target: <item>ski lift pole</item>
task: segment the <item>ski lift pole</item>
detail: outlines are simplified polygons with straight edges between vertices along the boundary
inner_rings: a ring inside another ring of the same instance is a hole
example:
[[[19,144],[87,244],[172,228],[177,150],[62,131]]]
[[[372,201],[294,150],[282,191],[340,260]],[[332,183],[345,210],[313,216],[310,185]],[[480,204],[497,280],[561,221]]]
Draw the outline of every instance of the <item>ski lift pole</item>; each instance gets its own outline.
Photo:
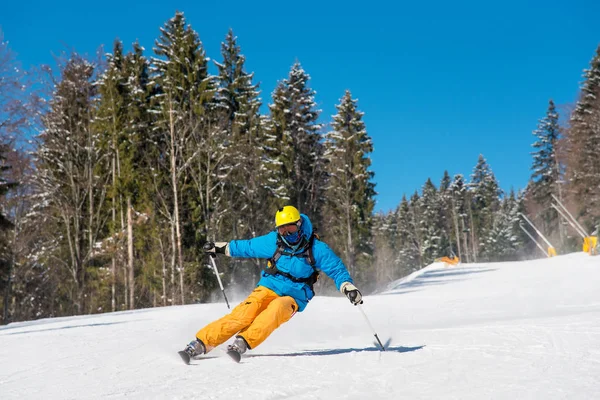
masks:
[[[219,285],[224,297],[228,309],[230,309],[230,306],[221,280],[220,277],[214,258],[216,258],[216,254],[209,254],[209,258],[211,262],[212,266],[217,278]],[[204,246],[204,250],[209,250],[214,247],[214,243],[210,242],[206,242]]]
[[[522,224],[519,224],[519,226],[529,237],[546,256],[549,257],[549,256],[544,249],[542,245],[538,243],[532,235],[524,228]]]
[[[558,212],[560,216],[562,216],[569,225],[584,239],[586,238],[585,232],[583,232],[573,223],[557,205],[553,204],[551,206]]]
[[[518,214],[525,219],[525,221],[529,223],[529,224],[535,231],[546,243],[549,247],[553,247],[551,244],[542,234],[533,224],[524,214],[520,213]]]
[[[585,230],[577,221],[573,216],[559,200],[554,194],[551,194],[551,195],[554,199],[569,216],[575,225],[577,225],[577,226],[581,232],[585,233],[586,238],[588,236],[589,236]]]
[[[362,307],[359,303],[358,307],[364,318],[367,324],[371,330],[374,336],[382,350],[383,351],[385,351],[385,348],[381,342],[377,334],[373,328],[366,314],[362,308]]]

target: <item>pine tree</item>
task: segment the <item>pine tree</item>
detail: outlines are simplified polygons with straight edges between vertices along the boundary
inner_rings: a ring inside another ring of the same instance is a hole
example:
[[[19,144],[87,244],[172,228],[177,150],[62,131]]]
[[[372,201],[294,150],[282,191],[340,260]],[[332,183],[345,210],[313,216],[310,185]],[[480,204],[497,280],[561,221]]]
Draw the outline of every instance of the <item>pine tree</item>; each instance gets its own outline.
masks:
[[[323,160],[323,146],[319,132],[322,126],[317,121],[320,111],[316,109],[314,98],[315,92],[308,86],[309,76],[297,61],[291,68],[288,78],[279,83],[273,93],[273,102],[270,106],[270,117],[268,129],[268,155],[269,177],[271,184],[269,188],[273,196],[277,198],[279,204],[289,203],[295,204],[302,212],[310,213],[317,225],[320,220],[321,206],[324,200],[322,192],[325,178]]]
[[[140,267],[131,283],[136,283],[136,308],[157,304],[157,292],[160,293],[161,305],[166,305],[167,271],[160,248],[161,225],[157,218],[156,212],[158,208],[153,189],[153,174],[157,173],[155,160],[160,158],[160,150],[164,148],[164,136],[153,133],[153,120],[151,112],[151,99],[154,88],[150,80],[150,64],[141,45],[136,42],[133,46],[133,51],[125,55],[124,63],[125,85],[127,95],[125,107],[126,111],[125,140],[122,146],[121,184],[125,198],[130,198],[132,203],[128,210],[132,213],[133,225],[126,224],[132,228],[133,235],[128,234],[128,253],[132,252],[131,245],[135,246],[135,259]],[[134,270],[130,265],[128,269],[129,273]]]
[[[421,213],[418,227],[422,241],[422,247],[423,261],[425,265],[430,264],[434,259],[444,255],[445,249],[442,248],[443,236],[444,234],[441,222],[441,207],[438,192],[431,179],[428,179],[424,185],[422,191],[422,195],[419,201],[419,206]]]
[[[6,214],[5,199],[8,193],[18,185],[18,182],[8,181],[4,174],[13,167],[6,164],[8,152],[11,150],[9,143],[0,143],[0,240],[0,290],[3,306],[3,323],[8,323],[8,310],[11,294],[11,286],[14,270],[14,251],[13,244],[14,235],[11,235],[14,224]]]
[[[469,216],[470,214],[467,209],[470,207],[470,202],[467,196],[468,192],[467,187],[462,174],[457,174],[454,177],[452,182],[449,187],[451,206],[452,219],[456,236],[458,253],[459,258],[463,261],[470,262],[469,232],[470,232]]]
[[[111,309],[116,310],[116,302],[117,265],[123,265],[123,282],[124,308],[134,309],[140,296],[136,291],[136,275],[134,247],[144,247],[144,243],[152,240],[134,234],[141,223],[147,222],[152,203],[151,198],[152,179],[148,173],[153,165],[149,157],[160,157],[155,146],[151,146],[150,136],[148,60],[143,56],[143,50],[139,44],[134,43],[132,53],[124,55],[121,41],[116,40],[112,54],[108,55],[107,69],[99,80],[98,87],[100,96],[97,113],[94,123],[94,129],[99,136],[100,149],[106,156],[105,173],[110,176],[110,189],[107,194],[107,199],[110,206],[108,212],[110,221],[108,235],[102,242],[102,250],[111,256]],[[152,250],[141,253],[152,254]],[[136,211],[143,208],[145,212]]]
[[[125,82],[123,48],[122,43],[116,39],[112,54],[108,55],[107,69],[98,81],[98,89],[100,97],[96,116],[93,127],[99,138],[99,148],[109,161],[104,167],[104,173],[111,176],[111,187],[107,194],[107,200],[110,204],[111,222],[109,226],[108,239],[104,243],[112,243],[109,252],[111,256],[111,310],[116,312],[116,298],[117,264],[123,264],[124,268],[125,293],[124,300],[125,308],[133,309],[133,299],[134,293],[133,280],[127,267],[128,263],[119,263],[118,259],[126,260],[126,256],[123,246],[122,233],[125,229],[125,218],[126,212],[121,183],[123,157],[122,150],[122,145],[126,139],[125,128],[127,121],[126,110],[127,96]]]
[[[254,125],[260,105],[258,86],[252,83],[253,77],[253,73],[247,73],[244,68],[245,58],[241,53],[240,47],[237,43],[237,39],[234,35],[231,28],[221,46],[222,63],[215,62],[219,72],[217,77],[218,87],[216,97],[216,101],[219,107],[225,111],[228,124],[227,129],[234,134],[236,138],[242,137],[252,129]]]
[[[44,208],[44,213],[50,217],[56,228],[48,239],[44,256],[45,261],[52,261],[54,265],[64,267],[71,281],[72,289],[65,289],[70,302],[74,305],[76,314],[84,312],[86,304],[85,299],[87,278],[92,271],[90,263],[95,251],[94,246],[106,223],[101,212],[105,198],[107,182],[106,176],[97,175],[97,171],[102,161],[102,156],[98,152],[98,139],[91,128],[96,91],[94,81],[95,66],[74,53],[62,68],[61,81],[57,84],[50,103],[50,111],[43,117],[44,131],[38,136],[39,146],[35,153],[37,171],[35,182],[39,195],[39,202]]]
[[[477,164],[474,169],[469,186],[471,198],[472,225],[472,244],[474,252],[474,261],[477,261],[478,249],[482,243],[484,235],[492,228],[494,219],[494,213],[499,210],[501,191],[497,181],[492,171],[484,157],[480,155]]]
[[[580,97],[570,119],[570,127],[567,132],[568,152],[567,170],[568,174],[570,191],[578,206],[578,216],[583,217],[583,222],[589,228],[593,228],[600,216],[600,159],[598,155],[600,151],[600,46],[597,47],[596,52],[590,63],[590,68],[585,71]]]
[[[396,248],[398,252],[396,260],[401,276],[407,275],[412,272],[422,267],[421,260],[421,246],[415,223],[416,223],[415,211],[404,195],[396,213]],[[418,201],[418,196],[416,192],[411,201]]]
[[[371,244],[371,232],[372,216],[374,205],[375,185],[372,181],[374,174],[370,169],[371,162],[369,156],[373,150],[372,139],[368,136],[365,125],[362,119],[363,113],[357,110],[357,101],[352,98],[350,91],[346,91],[340,102],[336,107],[339,112],[333,117],[332,131],[327,134],[325,144],[329,182],[326,194],[327,201],[325,223],[326,231],[331,237],[330,243],[336,248],[342,250],[345,262],[352,274],[356,274],[358,264],[362,264],[363,270],[369,261],[365,256],[372,254]]]
[[[22,85],[19,70],[19,66],[13,54],[8,47],[8,43],[4,42],[2,32],[0,31],[0,151],[0,283],[0,299],[3,299],[3,322],[8,322],[8,306],[11,289],[11,284],[14,268],[12,242],[10,234],[12,223],[6,215],[5,198],[8,192],[16,186],[15,182],[8,181],[5,177],[5,172],[11,168],[6,162],[8,153],[11,149],[12,136],[23,128],[25,121],[24,108],[20,93]]]
[[[260,171],[264,152],[263,145],[264,141],[263,124],[259,111],[261,103],[258,84],[252,84],[253,74],[246,72],[244,66],[245,58],[242,54],[236,38],[230,29],[221,48],[223,63],[216,63],[219,71],[217,78],[218,88],[216,101],[226,114],[227,128],[230,139],[227,158],[228,168],[232,170],[227,179],[228,202],[232,210],[232,233],[234,237],[255,236],[256,232],[266,227],[266,219],[263,215],[266,192]],[[235,212],[244,209],[243,213]]]
[[[418,256],[418,267],[419,269],[425,266],[424,249],[424,244],[425,238],[423,238],[423,233],[421,229],[420,230],[422,217],[421,200],[417,191],[416,190],[410,198],[408,212],[407,216],[409,220],[410,237],[412,241],[412,247],[414,251]]]
[[[452,181],[447,170],[445,170],[438,191],[439,198],[440,218],[439,224],[443,233],[440,247],[444,255],[451,256],[457,247],[458,237],[458,230],[454,223],[452,208],[452,195],[450,188]]]
[[[47,294],[45,281],[49,281],[46,274],[36,274],[42,268],[47,272],[47,267],[37,268],[35,254],[36,242],[40,236],[41,226],[26,223],[34,219],[35,211],[32,206],[33,200],[30,183],[33,172],[29,153],[13,147],[7,143],[1,152],[6,158],[2,175],[2,182],[11,187],[0,199],[2,211],[5,216],[10,216],[10,222],[14,226],[2,234],[3,244],[8,251],[3,254],[4,260],[9,260],[10,271],[6,274],[7,280],[0,295],[0,299],[4,298],[2,310],[4,323],[38,317],[48,316],[47,310],[53,306],[44,298]]]
[[[552,195],[556,196],[562,203],[562,195],[561,184],[564,172],[564,168],[559,161],[557,154],[557,145],[560,138],[560,129],[558,121],[559,117],[554,104],[550,99],[546,117],[539,122],[538,127],[533,133],[537,139],[533,145],[535,151],[532,153],[533,157],[531,181],[530,188],[533,200],[542,208],[538,215],[542,222],[541,228],[547,235],[551,235],[553,231],[560,227],[560,223],[558,213],[551,206],[554,201]]]
[[[265,204],[269,204],[263,164],[265,140],[263,122],[260,112],[261,102],[259,95],[259,85],[253,83],[253,73],[247,73],[244,66],[245,60],[233,31],[230,29],[221,47],[222,63],[216,63],[219,73],[217,77],[218,87],[216,99],[218,106],[225,114],[225,128],[229,138],[222,170],[228,170],[224,191],[229,211],[224,219],[224,225],[219,231],[220,237],[246,238],[253,237],[272,227],[272,214],[265,211]],[[232,284],[243,284],[254,285],[262,264],[253,260],[234,260],[230,261],[233,266],[230,275]]]
[[[519,205],[513,190],[508,197],[503,200],[500,209],[494,213],[494,221],[492,227],[486,233],[482,240],[481,251],[482,256],[488,261],[510,261],[517,259],[517,251],[523,245],[519,238],[521,233],[516,231],[519,221],[518,213],[519,211]]]
[[[184,192],[186,188],[185,181],[189,178],[195,180],[197,190],[192,198],[199,198],[199,211],[196,216],[199,224],[209,224],[214,203],[212,195],[214,183],[204,173],[207,169],[212,170],[211,165],[217,165],[220,156],[215,151],[216,145],[212,134],[221,132],[219,126],[215,130],[208,117],[208,109],[213,96],[212,79],[208,74],[205,53],[197,33],[186,23],[183,13],[179,12],[166,23],[156,44],[154,51],[159,58],[154,59],[153,81],[157,86],[157,92],[154,96],[156,117],[155,126],[163,136],[160,143],[164,144],[161,157],[164,163],[157,166],[159,170],[168,171],[168,181],[160,174],[154,184],[162,201],[162,209],[168,219],[171,231],[171,283],[174,284],[175,272],[179,274],[179,292],[181,303],[185,303],[184,269],[186,262],[184,258],[183,221],[189,221],[194,217],[190,214],[184,219],[183,215],[191,210],[183,207]],[[162,191],[166,183],[169,193]],[[174,288],[171,294],[173,301],[175,294]],[[188,170],[189,176],[183,173]]]

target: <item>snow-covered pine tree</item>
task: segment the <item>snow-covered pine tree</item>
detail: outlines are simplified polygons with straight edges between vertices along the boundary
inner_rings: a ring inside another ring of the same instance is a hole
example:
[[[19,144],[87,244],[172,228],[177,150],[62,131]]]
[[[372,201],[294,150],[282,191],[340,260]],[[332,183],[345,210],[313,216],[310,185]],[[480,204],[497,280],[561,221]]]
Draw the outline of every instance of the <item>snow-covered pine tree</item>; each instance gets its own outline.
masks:
[[[10,252],[10,265],[11,271],[8,275],[8,281],[2,289],[3,299],[3,319],[4,323],[29,319],[33,319],[37,316],[47,316],[52,304],[48,299],[50,293],[47,275],[39,272],[47,271],[47,267],[36,264],[35,251],[40,227],[36,224],[28,224],[34,217],[35,211],[32,206],[31,179],[33,175],[30,153],[14,148],[5,154],[7,158],[5,164],[11,168],[3,170],[2,181],[12,186],[8,192],[1,197],[1,208],[6,215],[10,217],[10,221],[13,225],[10,232],[3,236]],[[9,147],[3,146],[6,151]],[[18,185],[12,183],[17,181]]]
[[[421,203],[419,194],[415,190],[409,201],[409,209],[408,216],[410,223],[409,228],[412,230],[411,235],[412,245],[415,252],[418,256],[418,267],[419,269],[425,266],[424,259],[424,239],[422,235],[422,230],[420,229],[422,217]]]
[[[452,219],[457,242],[458,255],[462,262],[470,262],[469,234],[470,230],[469,215],[467,208],[470,204],[467,197],[467,186],[461,173],[454,176],[452,183],[449,185]]]
[[[582,217],[582,221],[590,230],[594,230],[600,216],[600,85],[600,46],[597,47],[596,52],[590,63],[589,69],[585,70],[580,96],[570,120],[570,126],[566,133],[568,150],[567,166],[567,173],[570,195],[579,208],[576,217]]]
[[[226,113],[227,129],[230,139],[230,145],[228,149],[228,162],[232,170],[227,181],[228,202],[232,211],[231,228],[226,227],[224,232],[229,232],[235,237],[243,237],[254,236],[263,229],[271,226],[272,215],[265,215],[264,210],[266,191],[263,186],[260,170],[264,151],[263,146],[264,139],[262,121],[259,110],[261,105],[259,85],[253,83],[253,73],[247,73],[244,67],[245,60],[233,31],[230,29],[221,47],[222,63],[216,63],[219,73],[217,77],[218,87],[216,100],[220,108]]]
[[[529,258],[533,251],[527,251],[526,244],[528,243],[532,244],[530,238],[524,233],[520,227],[522,220],[519,216],[519,214],[526,214],[526,188],[515,192],[512,187],[508,199],[510,205],[512,201],[512,204],[508,209],[511,222],[512,222],[512,231],[516,241],[517,251],[516,259],[520,259]],[[532,245],[531,249],[533,249]]]
[[[20,110],[22,105],[20,98],[21,79],[17,62],[4,39],[0,30],[0,94],[0,140],[0,292],[4,294],[3,309],[4,321],[8,316],[8,295],[13,272],[12,252],[9,235],[12,225],[6,214],[5,196],[16,184],[5,179],[5,171],[11,168],[6,162],[8,153],[11,149],[10,143],[15,132],[23,125],[25,116]]]
[[[134,246],[147,246],[141,258],[158,259],[153,240],[147,235],[133,235],[148,219],[148,209],[152,204],[150,168],[153,164],[148,158],[159,156],[155,146],[150,146],[149,81],[148,71],[149,64],[143,53],[143,49],[138,43],[134,43],[132,53],[123,54],[122,42],[116,40],[112,54],[107,55],[107,68],[97,84],[100,96],[97,113],[93,126],[99,137],[99,143],[107,161],[105,166],[106,174],[110,176],[110,189],[107,195],[107,200],[110,205],[109,217],[110,221],[107,236],[102,242],[102,252],[111,255],[111,309],[116,310],[116,285],[122,275],[124,301],[118,301],[127,309],[134,309],[141,295],[136,292],[136,281],[145,287],[149,281],[135,276],[135,264]],[[146,271],[138,266],[137,270],[141,277],[147,278]],[[123,265],[123,274],[117,275],[117,265]],[[143,208],[146,213],[136,211]],[[142,266],[147,264],[140,259]],[[143,305],[149,305],[147,299]]]
[[[439,195],[437,189],[429,177],[422,189],[422,194],[419,200],[420,217],[418,227],[422,241],[422,250],[424,266],[433,262],[435,258],[445,255],[445,249],[442,248],[442,236],[444,235],[442,221],[442,210]]]
[[[185,265],[182,221],[196,220],[197,225],[204,226],[205,232],[213,220],[211,215],[216,208],[214,191],[221,186],[219,178],[214,175],[220,161],[219,146],[222,128],[209,118],[208,109],[214,94],[213,79],[208,74],[205,53],[198,35],[186,22],[183,13],[177,12],[175,16],[166,22],[153,50],[158,57],[153,59],[152,79],[156,86],[153,111],[156,115],[154,127],[164,138],[159,142],[164,144],[161,155],[162,165],[157,166],[159,170],[168,171],[168,180],[160,173],[154,175],[157,179],[154,184],[157,191],[157,197],[163,200],[161,208],[171,228],[171,281],[176,271],[179,277],[179,300],[184,304],[186,290],[184,285]],[[183,207],[184,192],[191,178],[194,188],[190,196],[197,205]],[[195,209],[194,214],[182,215]],[[175,301],[175,293],[173,288],[172,301]]]
[[[8,153],[12,150],[8,142],[0,142],[0,291],[3,295],[2,298],[3,322],[7,324],[8,318],[8,309],[10,301],[11,283],[13,278],[14,264],[14,225],[6,213],[6,197],[8,193],[18,185],[18,182],[8,180],[5,173],[12,168],[7,162]]]
[[[539,121],[538,127],[532,134],[536,136],[536,140],[532,145],[535,150],[532,154],[533,158],[530,189],[532,198],[540,209],[535,220],[541,221],[540,227],[546,235],[550,235],[554,232],[561,232],[558,212],[551,206],[554,201],[552,195],[556,196],[562,201],[562,187],[564,168],[557,157],[557,144],[561,137],[560,133],[559,116],[552,100],[550,100],[545,118]]]
[[[472,226],[472,243],[474,254],[474,259],[476,262],[480,246],[484,238],[485,232],[489,231],[493,226],[494,220],[494,214],[499,210],[501,191],[497,181],[490,167],[484,157],[481,154],[471,176],[471,181],[468,186],[471,197]]]
[[[409,274],[422,267],[421,262],[421,257],[420,240],[417,234],[417,230],[415,224],[414,209],[404,195],[396,211],[396,235],[395,235],[397,255],[395,261],[398,268],[396,279]],[[413,200],[416,198],[413,195]]]
[[[494,213],[494,219],[492,227],[486,231],[480,244],[481,250],[481,255],[488,261],[510,261],[517,259],[518,250],[522,245],[520,238],[520,232],[515,231],[518,227],[519,219],[518,215],[519,209],[519,205],[513,190],[510,195],[502,201],[501,207]]]
[[[37,169],[34,182],[38,193],[38,202],[41,206],[40,218],[50,217],[44,220],[44,233],[48,233],[45,253],[39,254],[41,261],[53,266],[54,279],[59,281],[70,305],[74,305],[73,313],[80,314],[86,310],[86,302],[91,299],[85,296],[91,258],[95,251],[94,246],[105,226],[105,219],[101,211],[104,205],[108,177],[97,174],[102,160],[102,155],[98,150],[98,139],[91,129],[96,94],[95,83],[95,66],[77,54],[72,54],[65,65],[61,65],[61,80],[56,86],[50,102],[50,110],[43,118],[43,130],[37,138],[38,146],[35,152],[35,161]]]
[[[316,109],[314,98],[315,92],[308,85],[310,77],[297,61],[291,68],[288,78],[279,83],[273,93],[273,103],[269,105],[270,115],[268,126],[268,159],[270,191],[278,200],[278,204],[290,203],[295,205],[303,212],[310,213],[318,227],[320,219],[321,206],[324,202],[323,191],[325,180],[323,149],[320,132],[322,126],[317,121],[320,111]]]
[[[447,170],[445,170],[439,188],[438,193],[441,211],[440,215],[440,224],[442,231],[442,237],[441,248],[443,255],[450,256],[457,250],[457,233],[458,231],[454,223],[452,208],[452,194],[450,190],[450,186],[452,182],[451,178]]]
[[[245,72],[245,59],[231,28],[221,46],[222,63],[216,63],[219,72],[217,79],[218,87],[216,99],[219,109],[225,113],[225,128],[229,137],[224,167],[230,171],[224,185],[224,193],[229,211],[223,221],[223,225],[219,231],[220,237],[245,238],[253,237],[272,228],[272,213],[265,210],[265,205],[269,203],[267,185],[263,171],[263,164],[265,140],[263,125],[263,119],[260,114],[261,100],[259,96],[259,85],[253,83],[253,73]],[[233,267],[230,274],[232,284],[254,285],[262,264],[256,260],[233,259],[231,263]]]
[[[167,171],[157,169],[157,161],[160,157],[165,138],[153,130],[153,115],[151,111],[151,98],[154,87],[150,81],[150,62],[144,54],[144,48],[135,41],[132,51],[126,54],[124,60],[125,87],[127,93],[125,134],[126,138],[121,151],[122,157],[121,173],[124,189],[130,194],[132,205],[131,210],[133,222],[131,229],[133,236],[128,242],[128,253],[130,244],[134,244],[136,265],[134,269],[136,273],[134,280],[136,284],[135,307],[167,305],[167,266],[164,260],[168,258],[164,253],[162,243],[164,235],[163,223],[157,218],[156,211],[159,207],[153,184],[156,175]]]
[[[124,236],[126,215],[127,213],[121,176],[123,159],[122,146],[126,139],[125,133],[127,96],[125,84],[123,46],[119,40],[115,40],[112,54],[107,55],[107,68],[98,81],[98,92],[100,96],[96,116],[92,126],[98,137],[99,149],[107,160],[103,173],[110,176],[110,188],[107,193],[107,201],[110,205],[110,213],[111,219],[108,225],[108,237],[103,243],[111,244],[104,249],[111,257],[111,276],[110,280],[111,292],[111,310],[116,311],[116,301],[117,265],[123,265],[124,291],[123,303],[126,309],[133,309],[134,287],[133,268],[129,268],[129,262],[118,262],[127,259]]]
[[[329,180],[325,196],[327,200],[324,209],[324,231],[328,237],[328,243],[335,249],[340,251],[346,264],[353,276],[358,276],[365,273],[364,269],[371,263],[369,259],[372,254],[371,227],[375,192],[373,180],[374,173],[370,170],[371,162],[369,156],[373,149],[372,141],[367,132],[362,118],[364,114],[357,109],[357,100],[352,98],[350,91],[346,91],[336,107],[338,111],[331,124],[332,130],[325,135],[325,156],[327,160],[327,169]]]
[[[253,129],[261,103],[259,97],[259,84],[253,84],[253,73],[246,72],[245,65],[246,57],[241,53],[241,49],[237,42],[237,38],[230,28],[221,47],[221,54],[224,60],[220,63],[215,62],[219,72],[216,78],[218,86],[215,100],[219,108],[225,111],[228,124],[227,130],[236,136],[245,136],[247,132]]]

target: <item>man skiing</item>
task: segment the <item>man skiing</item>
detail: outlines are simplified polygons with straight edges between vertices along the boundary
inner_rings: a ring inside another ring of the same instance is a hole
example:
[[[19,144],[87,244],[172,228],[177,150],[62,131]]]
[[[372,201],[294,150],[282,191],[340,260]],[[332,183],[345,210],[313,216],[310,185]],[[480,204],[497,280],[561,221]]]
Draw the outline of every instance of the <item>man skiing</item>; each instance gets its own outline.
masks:
[[[205,251],[211,256],[220,253],[231,257],[262,258],[269,259],[268,266],[261,274],[261,278],[253,292],[227,315],[209,324],[196,333],[196,337],[180,354],[185,361],[207,353],[236,334],[235,340],[228,348],[228,352],[238,363],[245,350],[256,348],[278,327],[289,320],[295,313],[303,311],[314,295],[313,286],[317,279],[319,271],[326,273],[334,282],[342,294],[346,295],[352,304],[357,305],[362,303],[362,296],[359,290],[354,286],[353,281],[341,259],[323,242],[314,235],[311,222],[307,216],[301,213],[294,206],[285,206],[277,211],[275,218],[276,229],[265,235],[248,240],[234,240],[230,242],[217,242],[205,247]]]

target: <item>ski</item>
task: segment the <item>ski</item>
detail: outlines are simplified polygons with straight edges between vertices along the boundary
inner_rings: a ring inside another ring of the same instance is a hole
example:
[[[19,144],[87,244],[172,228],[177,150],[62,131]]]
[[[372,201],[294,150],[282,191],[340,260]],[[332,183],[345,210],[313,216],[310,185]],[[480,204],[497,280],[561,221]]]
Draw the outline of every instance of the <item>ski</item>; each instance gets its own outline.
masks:
[[[232,358],[231,359],[237,363],[239,363],[241,359],[241,355],[238,351],[232,350],[228,350],[227,353],[228,356]]]
[[[189,365],[191,360],[189,354],[184,351],[178,351],[178,353],[181,358],[185,364]]]
[[[178,351],[178,353],[181,358],[185,364],[190,365],[194,365],[190,362],[193,361],[197,361],[204,360],[222,358],[217,355],[208,355],[204,354],[199,356],[191,357],[184,351]]]

